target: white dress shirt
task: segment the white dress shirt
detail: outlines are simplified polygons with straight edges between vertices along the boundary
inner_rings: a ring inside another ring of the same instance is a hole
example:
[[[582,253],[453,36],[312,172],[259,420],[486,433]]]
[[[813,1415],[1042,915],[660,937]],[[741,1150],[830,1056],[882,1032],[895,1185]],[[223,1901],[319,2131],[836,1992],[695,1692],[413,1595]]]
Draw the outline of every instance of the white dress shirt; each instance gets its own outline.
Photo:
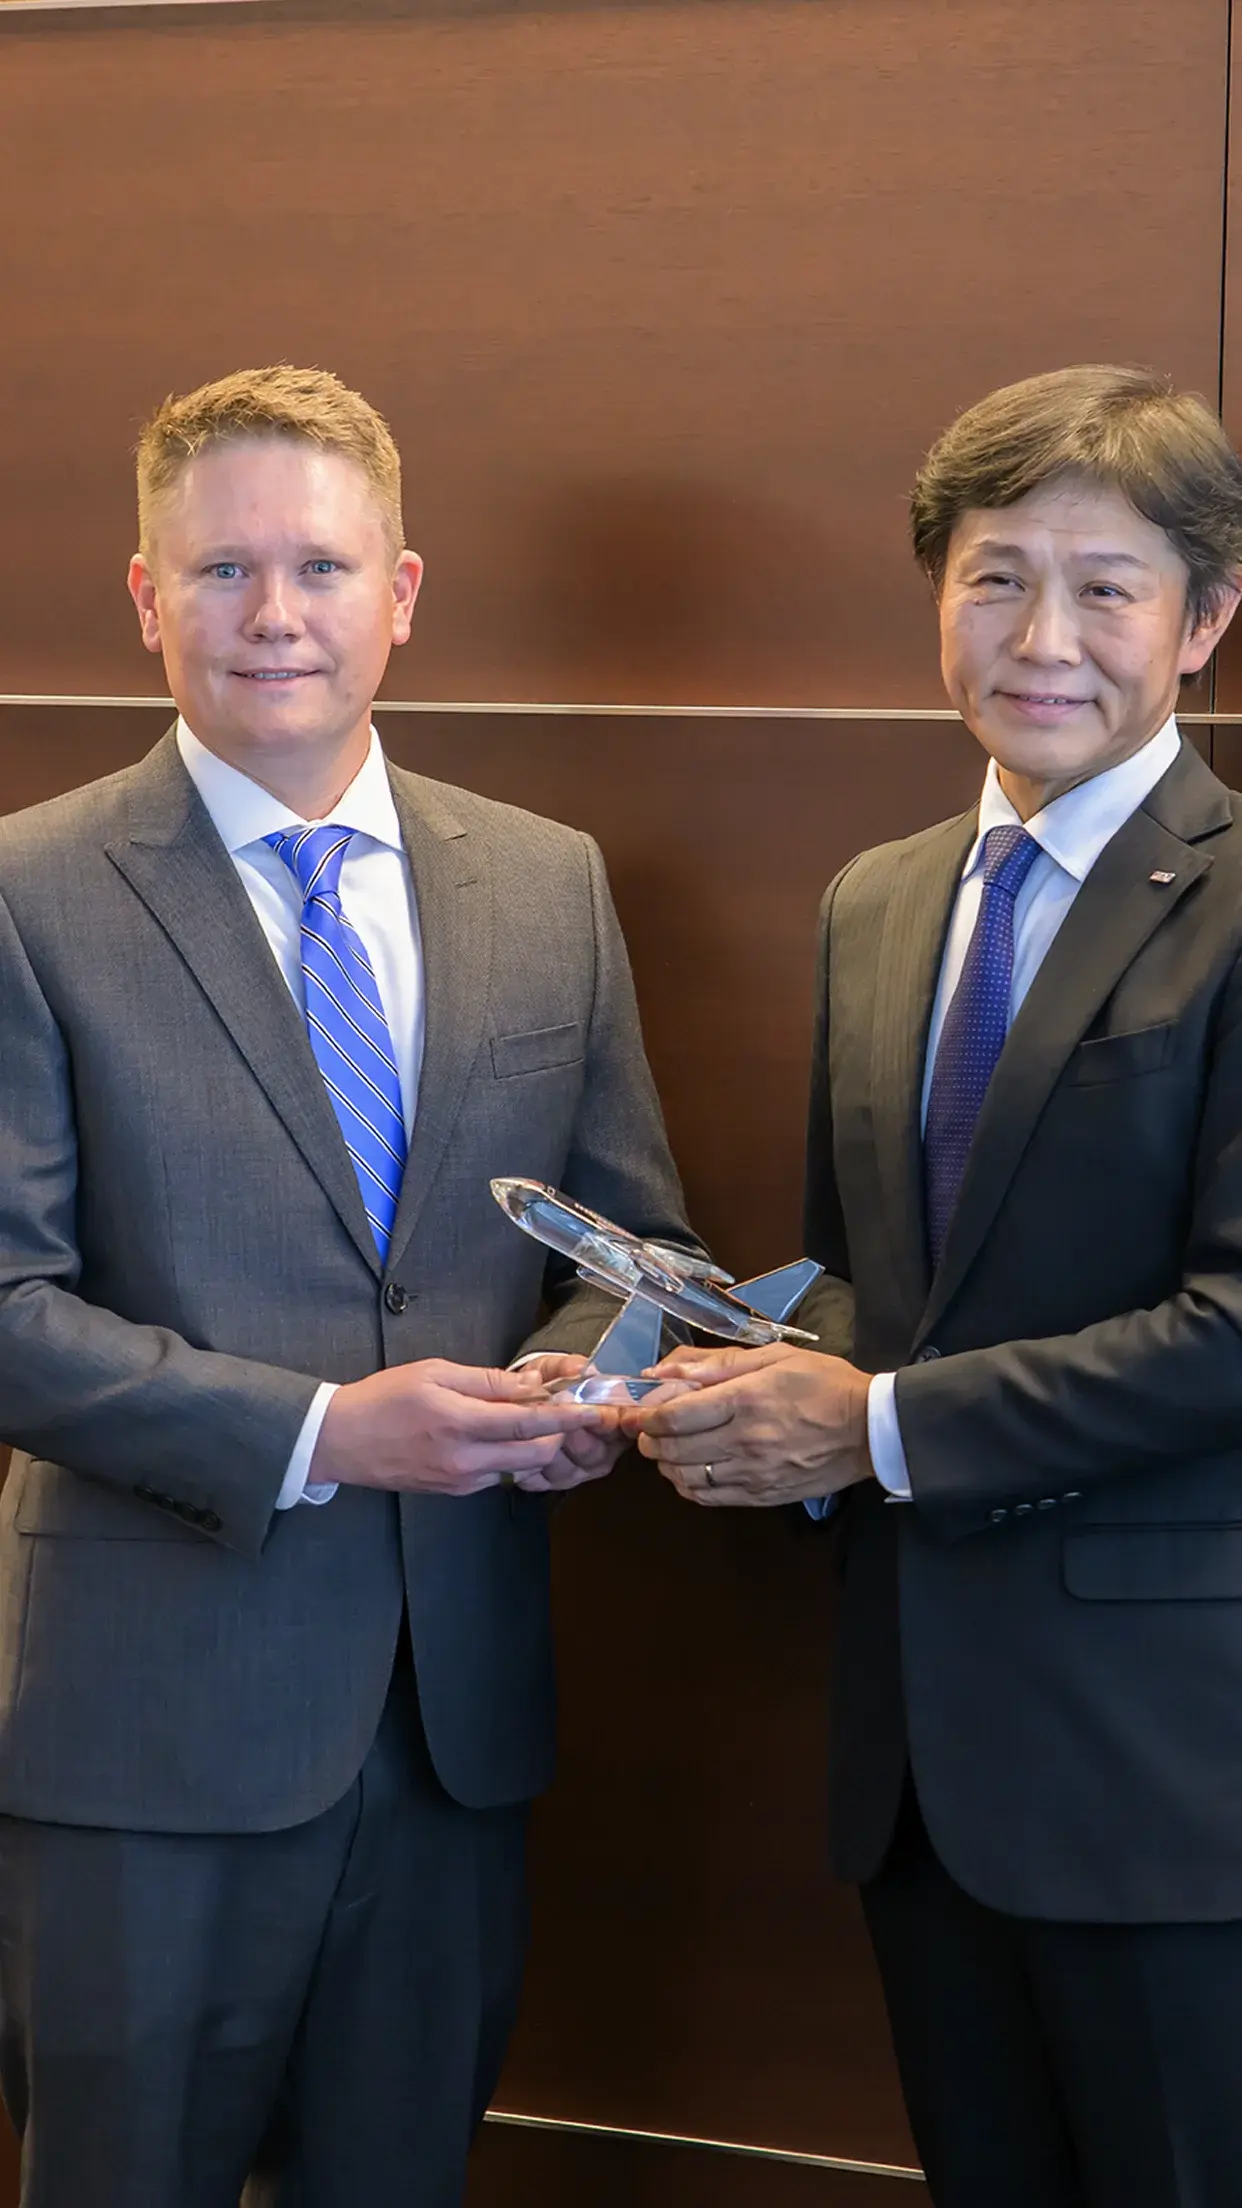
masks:
[[[412,1133],[424,1044],[425,1008],[422,949],[414,884],[377,732],[372,728],[369,751],[360,771],[331,812],[331,822],[354,830],[355,838],[344,858],[338,883],[342,907],[367,950],[388,1024],[399,1077],[407,1138]],[[181,719],[175,732],[180,756],[233,863],[283,977],[302,1015],[306,1011],[301,952],[302,895],[292,869],[263,839],[278,830],[309,825],[278,798],[205,747]],[[307,1487],[309,1465],[334,1385],[325,1383],[317,1390],[295,1445],[275,1507],[282,1510],[300,1502],[327,1502],[336,1489],[330,1484]]]
[[[1019,825],[1041,846],[1041,855],[1034,860],[1015,901],[1013,972],[1009,1016],[1012,1023],[1086,877],[1105,848],[1172,765],[1178,754],[1181,736],[1172,717],[1137,754],[1065,793],[1024,823],[1000,786],[996,761],[990,761],[980,804],[978,833],[968,854],[948,931],[929,1031],[921,1104],[921,1125],[925,1127],[930,1087],[944,1021],[962,973],[981,904],[985,838],[993,827]],[[895,1498],[910,1500],[911,1492],[895,1397],[895,1373],[875,1375],[868,1393],[868,1442],[877,1477]]]

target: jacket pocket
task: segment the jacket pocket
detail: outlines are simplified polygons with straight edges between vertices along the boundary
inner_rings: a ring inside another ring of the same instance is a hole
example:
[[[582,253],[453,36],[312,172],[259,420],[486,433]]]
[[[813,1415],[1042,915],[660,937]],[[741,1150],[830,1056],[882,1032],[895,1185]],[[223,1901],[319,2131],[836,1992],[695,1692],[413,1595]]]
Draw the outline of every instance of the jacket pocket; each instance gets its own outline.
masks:
[[[19,1534],[41,1537],[190,1542],[203,1547],[203,1536],[174,1515],[126,1491],[69,1471],[45,1460],[31,1459],[24,1466],[17,1460],[12,1477],[20,1484],[12,1524]]]
[[[1071,1085],[1112,1082],[1160,1070],[1171,1062],[1174,1054],[1177,1028],[1173,1021],[1140,1030],[1088,1039],[1079,1044],[1067,1063],[1064,1080]]]
[[[492,1037],[491,1052],[493,1072],[498,1079],[581,1062],[584,1056],[584,1044],[582,1026],[576,1022],[519,1033]]]
[[[1101,1601],[1199,1601],[1242,1600],[1242,1524],[1223,1524],[1087,1527],[1065,1536],[1062,1547],[1063,1580],[1067,1592],[1078,1599]]]

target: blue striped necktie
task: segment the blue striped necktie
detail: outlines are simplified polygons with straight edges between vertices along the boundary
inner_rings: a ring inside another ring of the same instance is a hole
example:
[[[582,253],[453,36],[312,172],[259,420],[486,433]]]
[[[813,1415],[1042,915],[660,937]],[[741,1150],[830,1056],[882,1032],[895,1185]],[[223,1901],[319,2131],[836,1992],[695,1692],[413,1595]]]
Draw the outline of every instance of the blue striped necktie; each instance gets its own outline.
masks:
[[[937,1266],[957,1198],[977,1120],[1008,1031],[1014,960],[1014,912],[1016,897],[1041,847],[1023,828],[1003,825],[989,831],[985,839],[983,885],[978,916],[959,981],[943,1023],[929,1092],[924,1137],[924,1159],[928,1240],[933,1267]]]
[[[264,839],[291,868],[302,892],[301,952],[308,1037],[352,1160],[381,1261],[386,1261],[405,1166],[407,1145],[399,1078],[390,1033],[371,964],[364,946],[342,910],[338,887],[341,868],[354,831],[334,824],[277,831]]]

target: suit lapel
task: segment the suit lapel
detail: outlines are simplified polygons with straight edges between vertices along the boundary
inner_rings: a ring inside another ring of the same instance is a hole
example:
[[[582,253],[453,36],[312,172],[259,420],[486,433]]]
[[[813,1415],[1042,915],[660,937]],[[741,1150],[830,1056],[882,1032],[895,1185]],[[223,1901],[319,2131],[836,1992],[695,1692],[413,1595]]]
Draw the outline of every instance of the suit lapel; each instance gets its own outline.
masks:
[[[1148,939],[1167,919],[1213,861],[1194,841],[1230,823],[1227,793],[1186,744],[1158,788],[1108,844],[1086,878],[1013,1023],[983,1105],[956,1207],[919,1331],[919,1341],[926,1338],[960,1286],[994,1220],[1044,1108],[1068,1058]]]
[[[921,1101],[926,1043],[947,931],[965,860],[976,830],[975,813],[946,823],[902,859],[896,885],[887,907],[875,981],[872,1074],[874,1140],[897,1287],[905,1306],[915,1315],[924,1307],[929,1285],[922,1162]]]
[[[232,863],[181,762],[171,734],[134,771],[130,835],[107,846],[110,859],[177,948],[368,1264],[378,1273],[378,1256],[362,1203],[357,1179],[310,1047],[304,1025]]]
[[[390,768],[390,778],[416,893],[425,998],[425,1040],[413,1133],[389,1251],[389,1268],[396,1266],[409,1242],[460,1111],[463,1094],[483,1036],[491,976],[492,924],[490,881],[478,847],[478,842],[448,810],[437,787],[413,775]]]

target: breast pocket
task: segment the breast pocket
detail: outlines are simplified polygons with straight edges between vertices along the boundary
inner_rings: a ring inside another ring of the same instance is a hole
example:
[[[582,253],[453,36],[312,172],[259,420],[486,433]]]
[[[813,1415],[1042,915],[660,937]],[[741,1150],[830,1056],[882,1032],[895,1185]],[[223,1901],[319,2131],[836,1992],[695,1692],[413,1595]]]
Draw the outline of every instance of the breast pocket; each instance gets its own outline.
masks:
[[[1177,1031],[1176,1022],[1165,1022],[1140,1030],[1087,1039],[1079,1044],[1067,1063],[1064,1079],[1068,1085],[1084,1085],[1115,1082],[1159,1071],[1170,1064],[1174,1056]]]
[[[495,1036],[491,1041],[492,1072],[498,1080],[581,1063],[585,1054],[583,1029],[580,1023],[574,1022],[524,1032]]]

